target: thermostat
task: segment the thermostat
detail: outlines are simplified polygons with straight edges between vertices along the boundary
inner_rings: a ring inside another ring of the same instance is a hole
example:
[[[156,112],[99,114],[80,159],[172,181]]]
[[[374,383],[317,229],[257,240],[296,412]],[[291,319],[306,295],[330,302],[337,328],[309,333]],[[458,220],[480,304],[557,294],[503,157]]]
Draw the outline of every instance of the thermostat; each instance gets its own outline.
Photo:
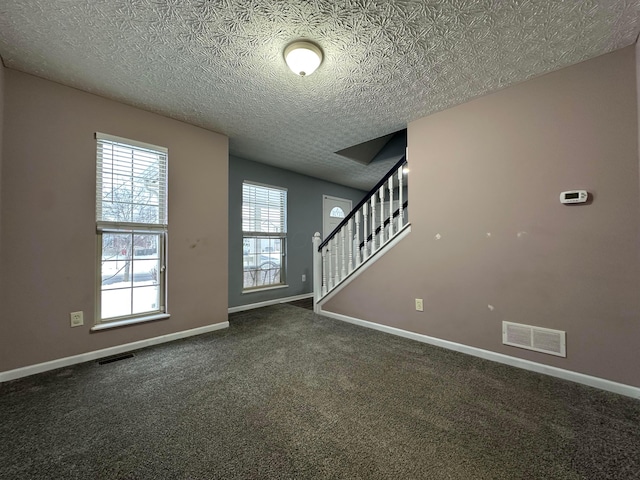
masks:
[[[560,199],[561,203],[565,204],[582,203],[586,202],[588,198],[588,192],[585,190],[572,190],[570,191],[565,191],[560,194]]]

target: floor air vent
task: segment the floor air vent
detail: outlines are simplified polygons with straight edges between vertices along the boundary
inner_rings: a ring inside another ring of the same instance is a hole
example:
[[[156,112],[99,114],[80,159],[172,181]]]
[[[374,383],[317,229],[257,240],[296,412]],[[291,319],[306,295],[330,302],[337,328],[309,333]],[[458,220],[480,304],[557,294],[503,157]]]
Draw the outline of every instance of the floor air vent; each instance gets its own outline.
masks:
[[[103,365],[127,359],[132,358],[135,356],[132,352],[127,354],[123,354],[110,357],[107,357],[97,362],[99,365]]]
[[[566,357],[566,332],[562,331],[526,325],[503,321],[502,335],[503,337],[503,344],[549,354],[562,357]]]

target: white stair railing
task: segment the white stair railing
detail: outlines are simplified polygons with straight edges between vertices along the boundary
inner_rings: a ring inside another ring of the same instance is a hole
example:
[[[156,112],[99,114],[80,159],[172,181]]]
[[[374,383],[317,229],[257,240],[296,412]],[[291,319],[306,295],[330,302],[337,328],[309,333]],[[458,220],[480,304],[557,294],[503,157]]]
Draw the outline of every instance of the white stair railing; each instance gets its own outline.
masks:
[[[339,285],[386,244],[401,232],[407,221],[406,210],[407,205],[404,199],[404,169],[407,163],[404,156],[343,220],[324,241],[318,232],[313,237],[314,258],[313,263],[314,297],[315,304]],[[397,189],[397,200],[393,200]]]

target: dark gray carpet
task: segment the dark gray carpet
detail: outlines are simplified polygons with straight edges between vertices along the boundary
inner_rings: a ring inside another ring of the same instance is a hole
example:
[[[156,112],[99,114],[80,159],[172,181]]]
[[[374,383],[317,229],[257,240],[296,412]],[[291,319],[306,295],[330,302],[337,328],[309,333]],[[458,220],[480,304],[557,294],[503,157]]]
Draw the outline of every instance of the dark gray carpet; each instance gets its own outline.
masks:
[[[307,298],[305,299],[297,300],[290,302],[285,303],[289,305],[307,309],[309,310],[313,310],[313,298]]]
[[[0,388],[0,479],[291,479],[336,478],[351,479],[640,479],[640,401],[478,359],[317,316],[306,310],[284,304],[232,315],[230,329],[138,351],[134,358],[104,365],[88,363],[2,384]]]

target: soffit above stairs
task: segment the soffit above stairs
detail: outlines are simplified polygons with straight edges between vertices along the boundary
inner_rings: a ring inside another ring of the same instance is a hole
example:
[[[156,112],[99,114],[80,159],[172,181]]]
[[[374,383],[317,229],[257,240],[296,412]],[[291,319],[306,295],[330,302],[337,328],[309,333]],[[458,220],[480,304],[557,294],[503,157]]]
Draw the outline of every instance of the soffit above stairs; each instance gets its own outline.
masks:
[[[336,154],[365,165],[369,165],[376,156],[387,144],[393,137],[396,133],[392,133],[378,138],[373,139],[345,149],[339,150]]]

